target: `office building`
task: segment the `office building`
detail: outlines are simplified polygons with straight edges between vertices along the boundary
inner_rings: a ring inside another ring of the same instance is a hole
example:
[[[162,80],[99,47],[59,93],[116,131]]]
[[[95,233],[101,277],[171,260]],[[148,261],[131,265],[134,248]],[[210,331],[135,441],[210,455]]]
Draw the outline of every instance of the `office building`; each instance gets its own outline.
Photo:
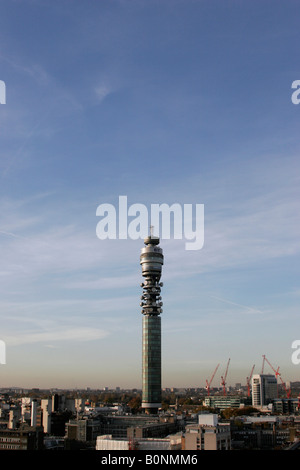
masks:
[[[97,437],[96,446],[96,450],[104,451],[127,450],[140,450],[144,451],[146,450],[153,451],[158,451],[181,450],[182,442],[181,434],[170,436],[164,438],[150,438],[128,439],[118,439],[114,438],[110,435],[102,435]]]
[[[240,408],[244,406],[251,406],[251,399],[247,397],[243,397],[238,395],[232,395],[224,396],[220,395],[211,396],[205,397],[203,405],[209,408],[213,408],[219,411],[229,408]]]
[[[52,400],[50,399],[43,399],[41,400],[42,420],[42,425],[45,433],[51,434],[51,422],[52,404]]]
[[[43,429],[39,427],[33,427],[22,424],[18,429],[0,429],[0,450],[43,450]]]
[[[268,405],[271,401],[277,397],[277,393],[278,386],[277,381],[275,376],[270,374],[265,375],[260,374],[253,375],[252,382],[252,407],[262,407]]]
[[[198,424],[190,425],[186,427],[185,435],[183,439],[182,449],[185,450],[231,450],[231,441],[230,424],[218,424],[218,416],[214,414],[204,414],[198,416]]]

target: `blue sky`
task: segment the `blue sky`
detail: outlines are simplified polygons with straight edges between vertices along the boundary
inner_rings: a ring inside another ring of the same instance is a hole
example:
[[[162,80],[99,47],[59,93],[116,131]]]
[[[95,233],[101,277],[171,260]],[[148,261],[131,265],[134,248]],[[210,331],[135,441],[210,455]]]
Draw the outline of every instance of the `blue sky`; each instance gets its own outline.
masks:
[[[245,382],[253,364],[260,373],[263,353],[281,371],[283,380],[300,380],[299,366],[292,364],[292,341],[299,339],[299,254],[300,250],[299,197],[300,106],[291,103],[292,81],[300,79],[299,56],[299,2],[291,1],[110,0],[58,1],[17,0],[0,2],[0,79],[6,84],[6,104],[0,104],[0,257],[0,339],[6,343],[6,365],[0,365],[1,386],[48,387],[141,387],[141,334],[139,253],[143,245],[141,240],[98,240],[96,209],[102,203],[118,204],[119,195],[127,195],[129,204],[142,203],[148,207],[154,203],[205,204],[205,243],[201,251],[185,251],[184,240],[161,240],[166,262],[163,268],[163,387],[203,386],[220,362],[219,374],[212,385],[217,386],[230,358],[228,383]]]

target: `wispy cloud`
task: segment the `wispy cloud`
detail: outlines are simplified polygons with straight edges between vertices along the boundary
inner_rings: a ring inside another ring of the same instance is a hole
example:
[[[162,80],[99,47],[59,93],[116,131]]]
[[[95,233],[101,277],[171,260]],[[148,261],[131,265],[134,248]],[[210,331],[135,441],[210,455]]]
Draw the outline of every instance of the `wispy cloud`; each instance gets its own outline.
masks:
[[[210,297],[224,303],[238,307],[238,308],[246,311],[249,313],[255,313],[262,314],[265,312],[261,310],[254,307],[248,307],[250,306],[240,304],[226,299],[211,295]]]
[[[98,85],[95,89],[95,91],[97,98],[98,101],[101,102],[113,91],[107,86],[105,85]]]
[[[96,225],[98,221],[95,215],[94,224],[85,224],[86,205],[80,214],[69,200],[57,207],[57,197],[51,199],[51,195],[47,195],[35,201],[30,199],[26,202],[3,200],[0,227],[2,270],[12,275],[5,280],[14,283],[21,277],[32,279],[50,273],[52,280],[64,273],[70,273],[70,277],[64,277],[64,286],[70,288],[92,290],[111,288],[116,285],[123,287],[133,285],[138,274],[136,263],[143,240],[134,241],[128,240],[99,240],[96,235]],[[230,199],[225,199],[227,188],[226,184],[220,185],[214,201],[210,200],[205,204],[205,197],[209,190],[206,185],[201,200],[205,205],[205,240],[203,249],[197,252],[187,252],[184,248],[185,240],[161,240],[167,261],[164,267],[164,275],[168,278],[180,277],[184,268],[186,277],[199,273],[218,271],[225,268],[237,269],[243,266],[252,266],[265,261],[299,254],[300,225],[297,216],[300,209],[296,181],[287,180],[283,187],[268,187],[264,193],[258,192],[241,200],[230,195]],[[199,196],[195,193],[189,200],[199,202]],[[89,208],[94,215],[96,206]],[[76,220],[69,215],[76,214]],[[125,272],[120,275],[120,268]]]
[[[11,346],[15,346],[24,344],[43,343],[56,342],[60,341],[65,342],[70,341],[74,342],[81,341],[92,341],[102,339],[108,335],[107,331],[98,328],[80,327],[81,328],[58,329],[50,331],[43,332],[25,333],[14,336],[5,336],[5,341],[7,345]]]

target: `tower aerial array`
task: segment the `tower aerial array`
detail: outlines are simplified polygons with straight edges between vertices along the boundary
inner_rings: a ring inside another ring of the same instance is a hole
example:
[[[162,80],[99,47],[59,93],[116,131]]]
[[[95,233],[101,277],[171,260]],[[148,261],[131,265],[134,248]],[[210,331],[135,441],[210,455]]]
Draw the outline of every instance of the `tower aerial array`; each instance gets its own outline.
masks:
[[[163,262],[164,264],[163,250],[158,246],[160,241],[158,237],[154,237],[151,230],[150,235],[144,239],[145,247],[141,249],[140,262],[142,269],[142,275],[145,281],[140,285],[143,289],[140,306],[142,307],[141,312],[144,316],[143,317],[142,354],[142,406],[147,414],[155,414],[161,406],[161,319],[162,307],[161,288],[164,284],[160,281]]]

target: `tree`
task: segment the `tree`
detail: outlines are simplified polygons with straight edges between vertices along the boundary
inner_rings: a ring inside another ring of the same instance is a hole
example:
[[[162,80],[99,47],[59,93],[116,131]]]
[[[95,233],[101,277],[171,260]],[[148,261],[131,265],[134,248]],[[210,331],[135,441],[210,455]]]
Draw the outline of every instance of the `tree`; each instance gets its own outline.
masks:
[[[229,408],[222,410],[221,414],[222,418],[226,419],[230,419],[231,417],[251,415],[258,412],[259,411],[251,406],[247,406],[249,407],[237,408]]]
[[[134,397],[129,401],[127,405],[129,406],[132,411],[133,412],[137,412],[141,407],[141,397],[139,396],[135,396],[137,397]]]

